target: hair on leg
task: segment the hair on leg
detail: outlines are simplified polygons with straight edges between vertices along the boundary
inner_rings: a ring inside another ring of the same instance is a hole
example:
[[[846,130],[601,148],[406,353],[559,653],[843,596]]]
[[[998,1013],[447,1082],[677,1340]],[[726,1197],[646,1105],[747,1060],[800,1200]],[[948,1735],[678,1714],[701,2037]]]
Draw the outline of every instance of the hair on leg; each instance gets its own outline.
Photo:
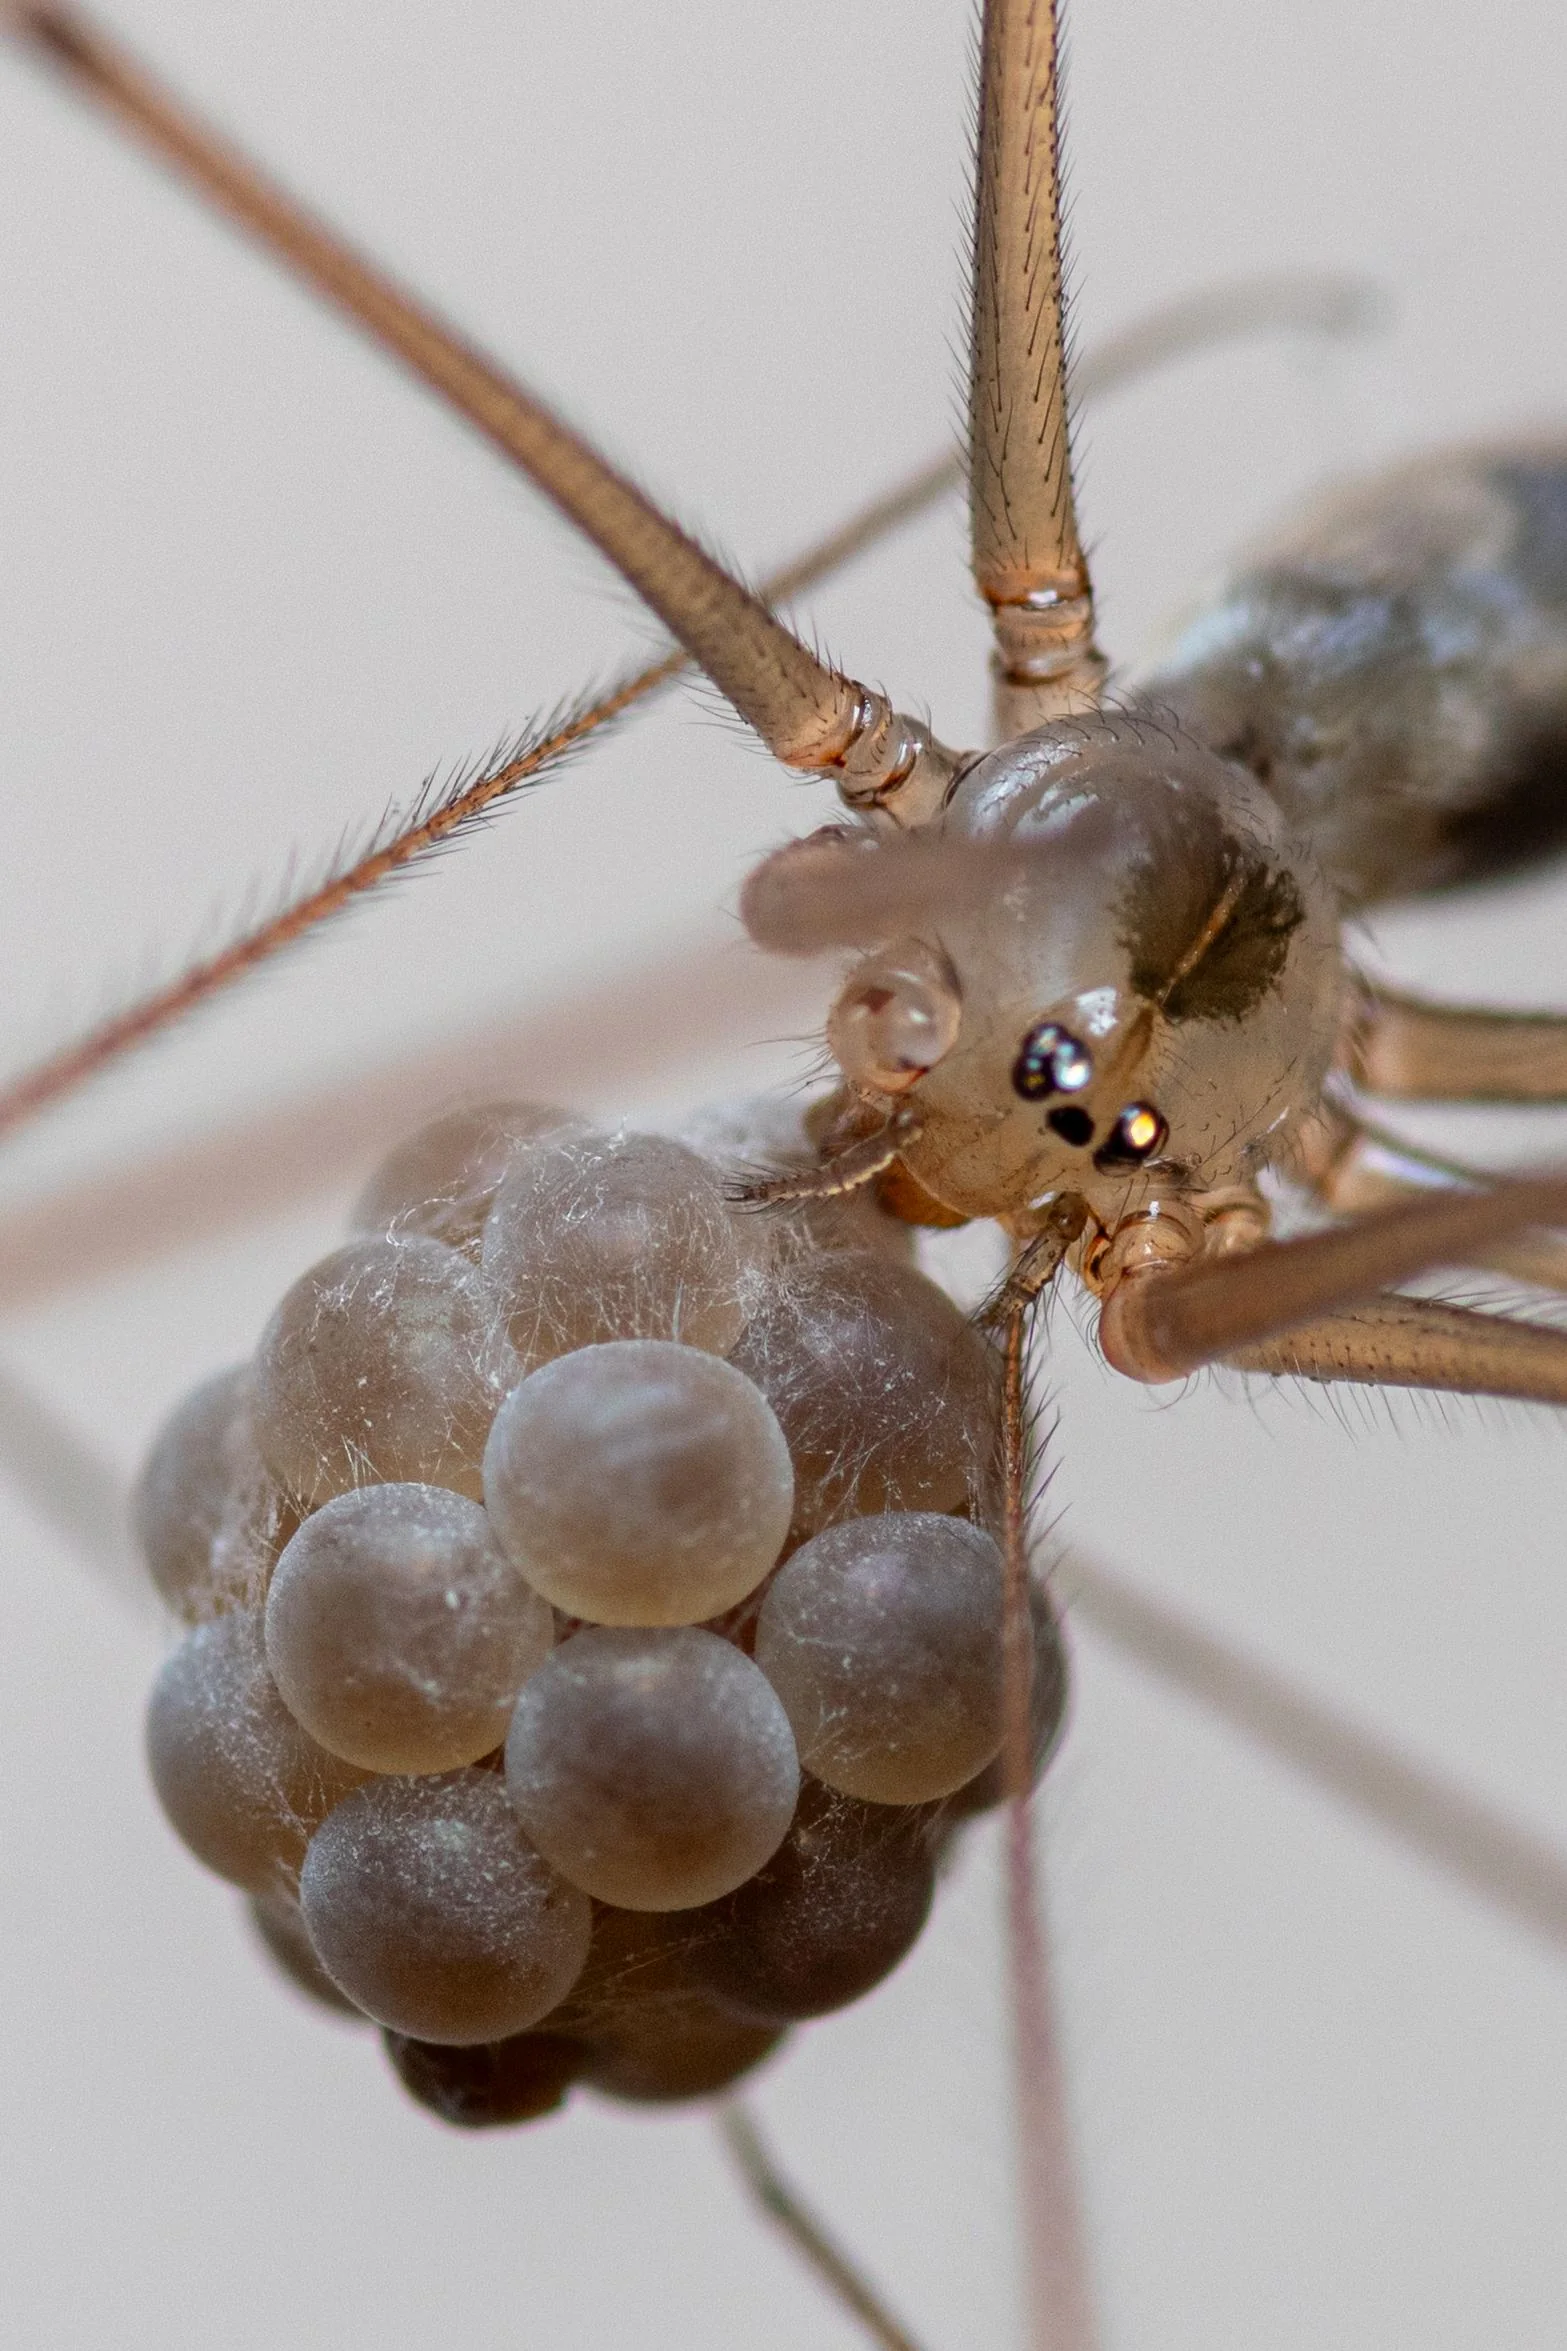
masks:
[[[1026,1383],[1028,1312],[1020,1306],[1007,1317],[1003,1340],[1003,1552],[1006,1582],[1003,1774],[1008,1793],[1005,1817],[1005,1891],[1026,2292],[1025,2303],[1031,2351],[1094,2351],[1099,2339],[1084,2235],[1043,1893],[1036,1867],[1033,1834],[1029,1702],[1033,1665],[1033,1642],[1028,1602],[1027,1522],[1030,1472]]]

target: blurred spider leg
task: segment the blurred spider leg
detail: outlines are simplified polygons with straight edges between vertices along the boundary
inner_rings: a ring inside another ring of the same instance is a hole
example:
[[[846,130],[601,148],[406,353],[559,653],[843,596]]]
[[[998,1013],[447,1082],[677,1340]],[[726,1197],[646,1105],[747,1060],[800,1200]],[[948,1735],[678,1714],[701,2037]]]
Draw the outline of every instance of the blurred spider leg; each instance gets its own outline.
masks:
[[[347,313],[481,431],[609,559],[773,754],[789,767],[833,775],[847,804],[910,824],[935,813],[960,762],[918,721],[896,711],[880,693],[826,665],[749,591],[538,398],[352,249],[196,119],[125,52],[71,10],[24,6],[11,11],[12,28],[334,306]]]
[[[1560,1952],[1567,1952],[1567,1855],[1401,1754],[1391,1746],[1098,1563],[1072,1552],[1057,1572],[1074,1620],[1346,1805],[1472,1893],[1521,1922]]]
[[[739,2101],[730,2101],[719,2111],[718,2130],[744,2184],[759,2208],[780,2230],[827,2290],[884,2351],[920,2351],[914,2337],[893,2317],[861,2271],[839,2247],[778,2168],[750,2112]]]
[[[1024,2246],[1028,2284],[1026,2303],[1032,2351],[1093,2351],[1099,2341],[1083,2229],[1045,1909],[1034,1855],[1029,1707],[1034,1649],[1028,1596],[1027,1515],[1030,1472],[1026,1383],[1028,1311],[1015,1307],[1005,1326],[1002,1430],[1003,1542],[1006,1582],[1003,1776],[1008,1793],[1005,1836],[1007,1929]]]
[[[1204,289],[1156,308],[1068,364],[1074,405],[1103,399],[1170,365],[1234,342],[1274,333],[1336,340],[1369,332],[1381,322],[1382,306],[1372,281],[1346,274],[1300,272],[1269,275]],[[762,582],[763,597],[773,605],[788,601],[964,486],[964,459],[955,452],[940,455],[865,506],[807,554],[791,561]]]
[[[1198,1222],[1179,1202],[1163,1203],[1164,1213],[1138,1215],[1120,1227],[1089,1271],[1103,1298],[1098,1340],[1109,1363],[1128,1376],[1151,1383],[1177,1379],[1211,1361],[1238,1358],[1286,1334],[1337,1316],[1331,1329],[1374,1328],[1389,1369],[1369,1376],[1406,1385],[1393,1371],[1412,1347],[1440,1363],[1441,1348],[1425,1347],[1402,1322],[1395,1331],[1388,1318],[1419,1302],[1390,1302],[1377,1294],[1434,1268],[1472,1263],[1474,1250],[1534,1227],[1567,1224],[1567,1179],[1539,1177],[1402,1204],[1337,1229],[1204,1261]],[[1456,1387],[1561,1401],[1554,1349],[1567,1365],[1567,1336],[1487,1316],[1469,1316],[1463,1341],[1447,1330]],[[1317,1377],[1359,1377],[1329,1368],[1331,1345]],[[1463,1378],[1459,1355],[1473,1368],[1473,1380]],[[1357,1309],[1345,1325],[1342,1310]]]
[[[67,1290],[107,1279],[360,1184],[377,1156],[456,1100],[521,1094],[613,1115],[620,1089],[714,1050],[819,1025],[820,1007],[797,966],[737,951],[734,942],[674,941],[559,1001],[498,1012],[415,1053],[345,1072],[207,1136],[158,1148],[118,1169],[0,1210],[0,1314],[21,1310]]]
[[[1360,981],[1349,1016],[1343,1059],[1346,1072],[1364,1091],[1392,1098],[1496,1103],[1567,1102],[1567,1015],[1446,1005]]]
[[[1063,307],[1059,164],[1057,0],[985,0],[982,23],[969,406],[969,467],[972,567],[976,585],[993,613],[997,735],[1002,740],[1098,701],[1107,667],[1095,641],[1092,586],[1076,520],[1072,475]]]
[[[1315,1119],[1301,1149],[1301,1173],[1312,1196],[1336,1214],[1354,1218],[1398,1202],[1447,1190],[1493,1189],[1500,1175],[1419,1148],[1332,1102]],[[1532,1286],[1567,1294],[1567,1236],[1536,1230],[1474,1249],[1469,1263]]]
[[[0,1365],[0,1477],[45,1521],[84,1565],[93,1570],[150,1629],[159,1619],[149,1586],[132,1554],[124,1480],[112,1462],[102,1457],[77,1428],[6,1366]]]
[[[1282,272],[1202,289],[1162,306],[1110,336],[1080,358],[1068,353],[1068,376],[1073,405],[1100,397],[1182,358],[1202,354],[1225,343],[1272,331],[1338,340],[1371,332],[1384,322],[1387,307],[1373,280],[1344,273]]]

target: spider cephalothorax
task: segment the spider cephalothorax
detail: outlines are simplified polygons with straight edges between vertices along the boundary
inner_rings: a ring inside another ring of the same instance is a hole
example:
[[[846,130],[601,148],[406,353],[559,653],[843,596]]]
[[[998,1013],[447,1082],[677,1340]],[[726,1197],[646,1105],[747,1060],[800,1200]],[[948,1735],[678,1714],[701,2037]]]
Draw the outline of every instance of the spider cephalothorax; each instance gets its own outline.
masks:
[[[850,1087],[869,1105],[906,1112],[902,1164],[937,1201],[962,1216],[1015,1215],[1066,1189],[1081,1195],[1107,1224],[1156,1188],[1209,1190],[1251,1177],[1316,1101],[1332,1048],[1340,970],[1336,909],[1311,853],[1256,782],[1153,713],[1108,712],[1038,728],[964,769],[937,820],[900,840],[813,842],[764,869],[747,909],[766,932],[778,909],[756,903],[800,858],[818,909],[825,858],[836,860],[846,895],[842,929],[897,925],[847,977],[828,1034]]]

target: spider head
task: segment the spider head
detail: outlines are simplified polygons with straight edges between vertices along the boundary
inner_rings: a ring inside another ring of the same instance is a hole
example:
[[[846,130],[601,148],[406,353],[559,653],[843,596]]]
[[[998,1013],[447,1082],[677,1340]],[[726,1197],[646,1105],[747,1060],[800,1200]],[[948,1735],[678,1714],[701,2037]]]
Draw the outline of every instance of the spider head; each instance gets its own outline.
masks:
[[[1191,740],[1149,720],[1113,714],[1047,728],[1005,746],[966,772],[936,828],[896,850],[879,876],[874,843],[852,851],[889,906],[918,918],[851,969],[829,1020],[828,1041],[852,1088],[870,1103],[917,1106],[920,1131],[903,1154],[912,1174],[940,1201],[963,1215],[1001,1215],[1070,1189],[1112,1222],[1152,1191],[1236,1182],[1260,1165],[1318,1093],[1334,1038],[1340,977],[1335,909],[1325,886],[1259,786]],[[914,878],[901,900],[894,884],[900,858]]]

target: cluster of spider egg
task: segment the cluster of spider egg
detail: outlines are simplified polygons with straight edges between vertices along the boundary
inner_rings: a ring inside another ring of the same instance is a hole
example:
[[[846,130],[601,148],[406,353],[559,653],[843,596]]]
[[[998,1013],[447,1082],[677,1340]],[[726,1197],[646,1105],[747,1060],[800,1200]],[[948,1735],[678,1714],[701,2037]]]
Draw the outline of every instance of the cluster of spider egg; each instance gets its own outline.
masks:
[[[659,1136],[597,1133],[557,1111],[502,1103],[439,1120],[390,1157],[360,1200],[353,1239],[302,1276],[278,1306],[253,1361],[197,1388],[158,1438],[137,1493],[137,1526],[155,1583],[190,1629],[157,1678],[147,1722],[151,1773],[170,1822],[201,1861],[246,1891],[271,1953],[308,1992],[380,2023],[395,2068],[414,2095],[453,2122],[516,2122],[553,2109],[575,2082],[633,2100],[707,2095],[760,2061],[792,2022],[842,2006],[885,1977],[921,1932],[945,1831],[999,1796],[1003,1578],[996,1543],[975,1523],[995,1441],[993,1357],[943,1292],[908,1265],[892,1221],[860,1201],[762,1217],[730,1210],[720,1164],[777,1144],[754,1120],[708,1125],[699,1150]],[[1064,1708],[1064,1669],[1049,1606],[1037,1594],[1034,1731],[1041,1764]]]

